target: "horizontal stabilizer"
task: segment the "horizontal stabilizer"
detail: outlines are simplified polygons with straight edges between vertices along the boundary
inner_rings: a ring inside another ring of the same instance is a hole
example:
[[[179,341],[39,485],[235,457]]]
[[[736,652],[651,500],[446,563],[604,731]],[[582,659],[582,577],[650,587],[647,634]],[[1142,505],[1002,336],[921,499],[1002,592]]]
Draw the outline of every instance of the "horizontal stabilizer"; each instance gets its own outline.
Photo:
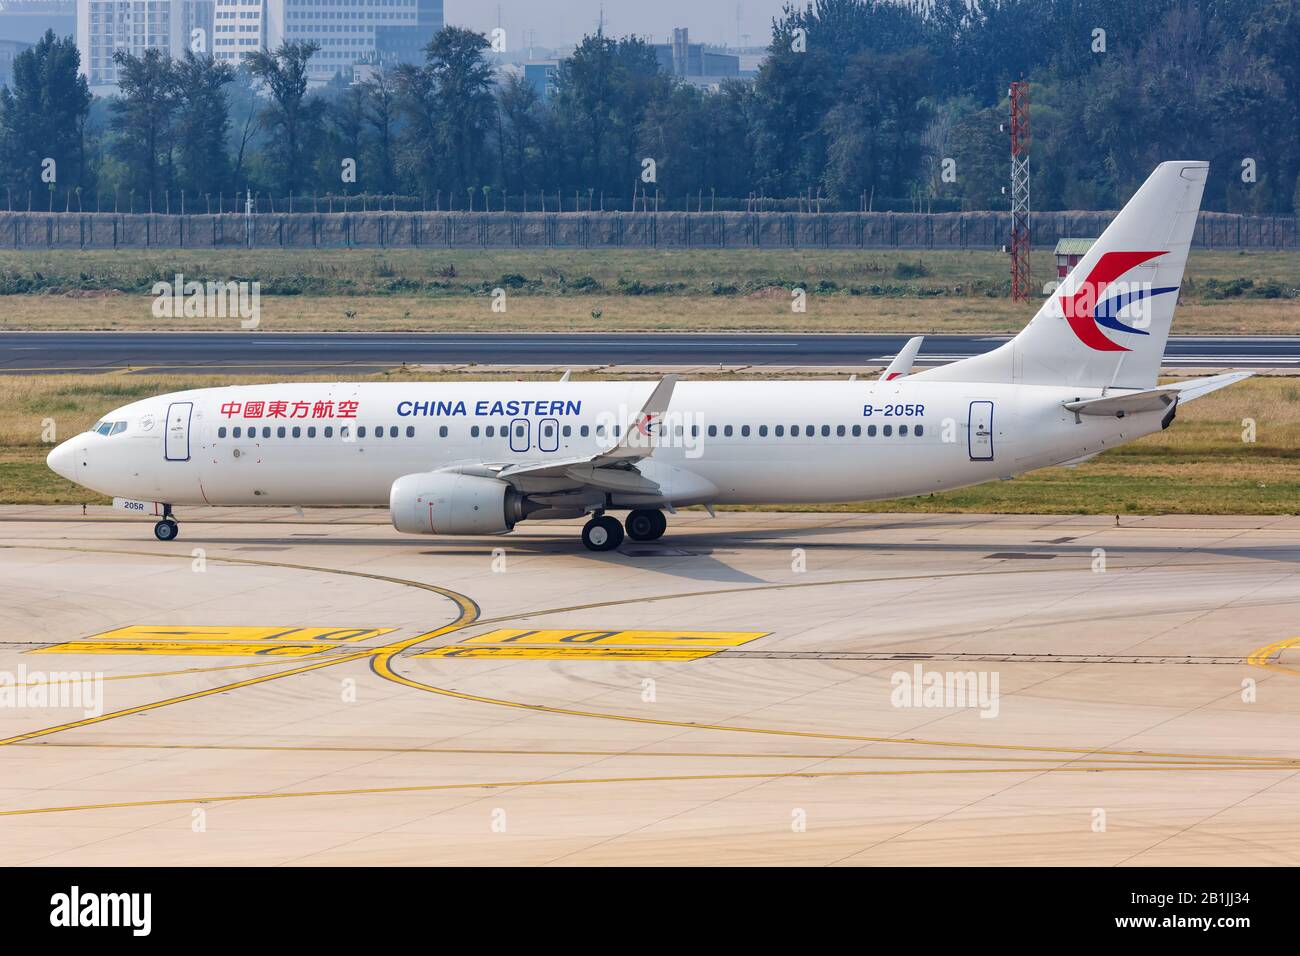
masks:
[[[1234,372],[1180,383],[1173,383],[1155,388],[1096,398],[1063,403],[1066,409],[1079,415],[1123,417],[1128,414],[1165,410],[1177,402],[1190,401],[1250,377],[1252,372]]]

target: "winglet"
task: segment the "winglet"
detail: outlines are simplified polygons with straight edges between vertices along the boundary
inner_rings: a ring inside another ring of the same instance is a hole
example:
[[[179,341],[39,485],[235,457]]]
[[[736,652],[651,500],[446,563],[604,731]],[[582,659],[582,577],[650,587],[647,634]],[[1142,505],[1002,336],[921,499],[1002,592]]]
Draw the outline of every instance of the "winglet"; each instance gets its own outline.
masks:
[[[627,426],[617,445],[601,456],[605,458],[636,459],[648,457],[654,450],[653,438],[670,403],[678,378],[676,374],[667,374],[661,379],[632,423]]]
[[[924,336],[917,336],[909,339],[881,376],[880,381],[889,381],[907,376],[911,373],[915,358],[923,341]]]

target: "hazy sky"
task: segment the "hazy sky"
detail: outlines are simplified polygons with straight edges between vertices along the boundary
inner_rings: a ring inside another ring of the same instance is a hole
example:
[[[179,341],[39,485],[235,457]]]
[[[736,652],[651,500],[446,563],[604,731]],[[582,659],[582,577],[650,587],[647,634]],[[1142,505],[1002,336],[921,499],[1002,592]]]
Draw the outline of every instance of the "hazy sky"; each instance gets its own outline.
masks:
[[[650,35],[660,43],[670,37],[673,27],[688,26],[692,41],[736,45],[739,34],[749,34],[749,45],[765,46],[770,38],[770,22],[780,11],[785,0],[604,0],[606,32],[619,37],[625,34]],[[595,30],[602,5],[601,0],[445,0],[446,23],[486,31],[497,25],[499,7],[501,24],[506,30],[510,49],[518,49],[528,45],[528,31],[535,31],[535,44],[550,47],[573,44],[584,34]],[[740,28],[736,27],[738,8],[740,12]]]

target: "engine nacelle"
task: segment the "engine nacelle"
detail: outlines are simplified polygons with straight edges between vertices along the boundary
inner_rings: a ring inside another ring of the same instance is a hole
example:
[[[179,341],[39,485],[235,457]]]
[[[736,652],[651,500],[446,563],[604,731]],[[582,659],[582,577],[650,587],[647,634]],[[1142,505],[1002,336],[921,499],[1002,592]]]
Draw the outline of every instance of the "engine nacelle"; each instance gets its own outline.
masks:
[[[398,531],[411,534],[498,534],[510,531],[516,522],[525,517],[524,499],[507,483],[490,478],[453,473],[433,472],[403,476],[394,482],[390,491],[390,510],[392,523]]]

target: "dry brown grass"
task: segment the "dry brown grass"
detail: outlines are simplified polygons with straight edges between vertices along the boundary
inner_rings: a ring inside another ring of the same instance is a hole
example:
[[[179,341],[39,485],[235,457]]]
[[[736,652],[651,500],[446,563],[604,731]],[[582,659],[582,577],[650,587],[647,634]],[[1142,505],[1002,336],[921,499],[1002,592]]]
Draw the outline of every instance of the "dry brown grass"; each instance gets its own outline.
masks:
[[[386,296],[261,296],[261,331],[708,331],[958,333],[1015,333],[1032,318],[1034,307],[984,297],[865,297],[809,295],[807,313],[793,314],[784,291],[779,298],[692,296],[509,296],[506,314],[493,313],[488,297],[443,298]],[[0,330],[108,330],[239,331],[238,320],[185,318],[170,320],[154,318],[148,296],[121,295],[104,297],[0,296]],[[1300,307],[1295,300],[1234,299],[1208,302],[1188,302],[1180,305],[1174,328],[1180,334],[1300,334]]]

